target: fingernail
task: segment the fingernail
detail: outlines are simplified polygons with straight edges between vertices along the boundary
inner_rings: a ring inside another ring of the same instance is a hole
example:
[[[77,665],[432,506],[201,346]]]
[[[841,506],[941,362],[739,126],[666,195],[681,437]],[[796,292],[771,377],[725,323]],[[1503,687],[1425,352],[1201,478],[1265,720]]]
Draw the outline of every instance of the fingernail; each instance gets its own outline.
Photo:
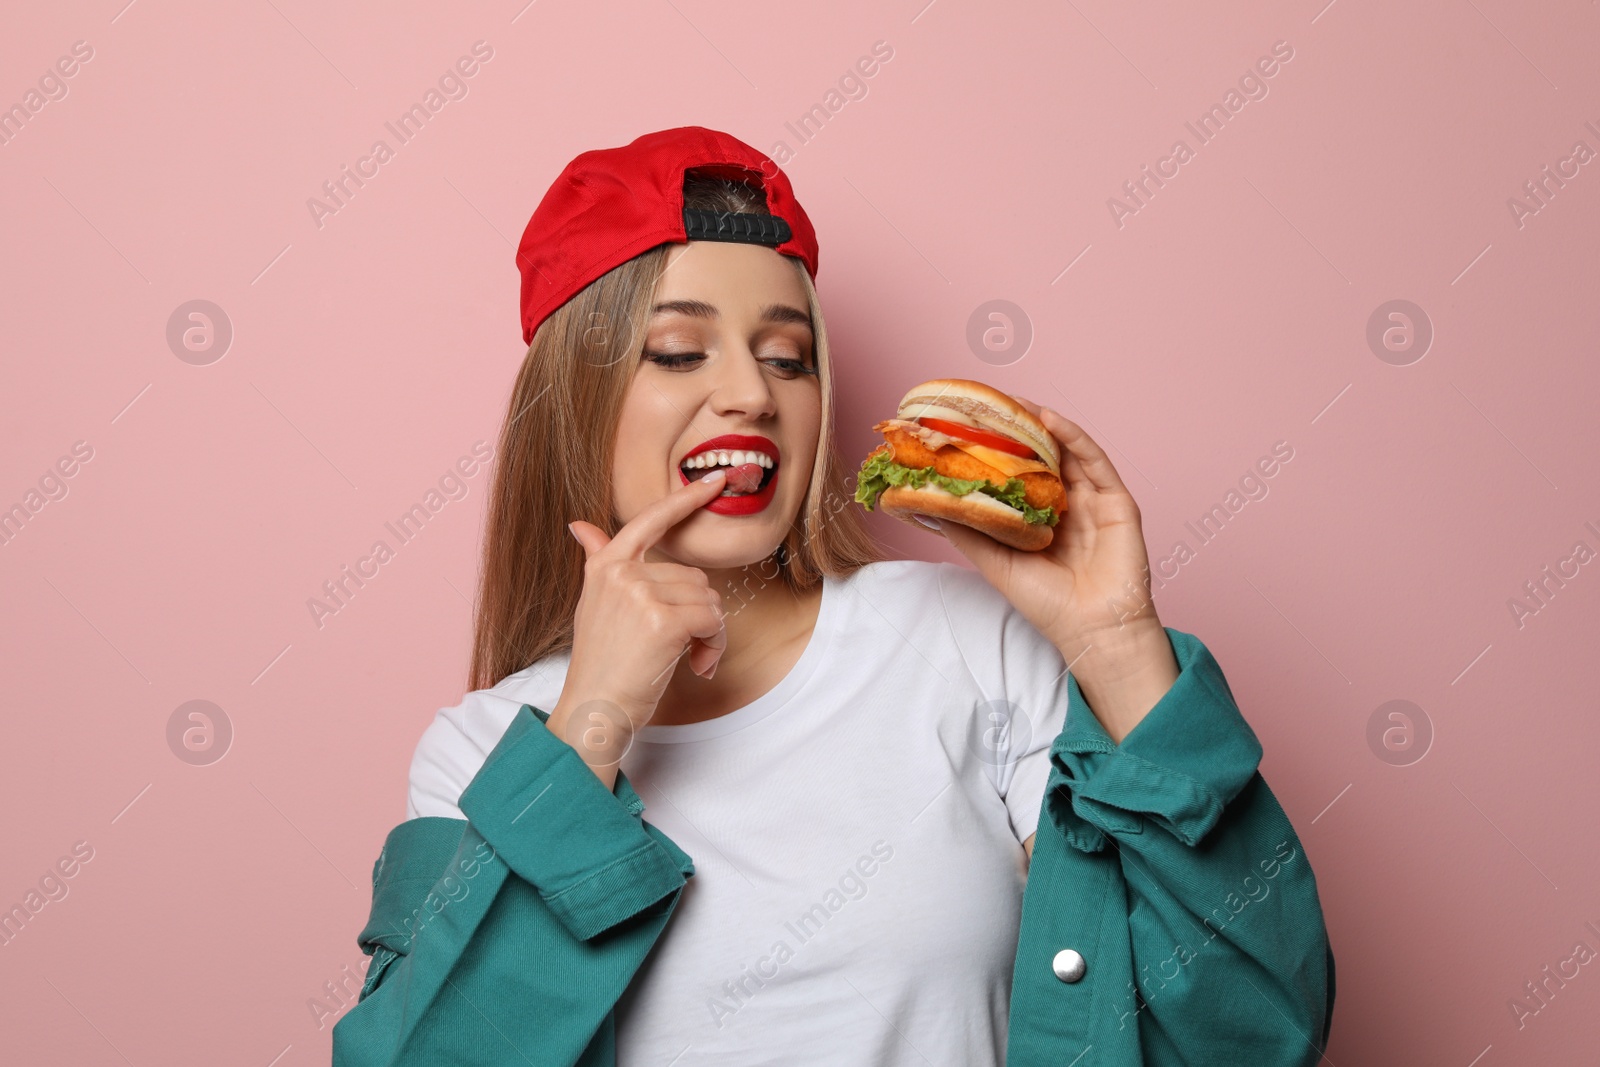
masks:
[[[704,676],[708,680],[714,677],[718,663],[713,663]]]
[[[576,541],[581,545],[582,543],[578,536],[573,528],[574,524],[572,523],[567,523],[567,528],[574,539]]]

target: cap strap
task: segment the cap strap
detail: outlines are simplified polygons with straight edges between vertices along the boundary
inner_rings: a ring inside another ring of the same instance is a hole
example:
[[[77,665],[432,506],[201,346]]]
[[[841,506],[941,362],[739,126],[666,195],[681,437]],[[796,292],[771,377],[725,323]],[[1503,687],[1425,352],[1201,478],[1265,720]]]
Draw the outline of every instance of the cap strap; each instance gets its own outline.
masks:
[[[792,235],[789,225],[778,216],[733,212],[722,212],[686,207],[683,211],[686,238],[692,240],[706,240],[751,243],[776,246],[789,241]]]

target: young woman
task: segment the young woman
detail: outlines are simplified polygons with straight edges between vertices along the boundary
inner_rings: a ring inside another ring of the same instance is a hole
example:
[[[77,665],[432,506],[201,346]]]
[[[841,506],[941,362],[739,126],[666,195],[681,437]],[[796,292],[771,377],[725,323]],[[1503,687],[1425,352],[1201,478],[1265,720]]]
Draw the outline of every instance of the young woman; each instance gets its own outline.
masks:
[[[1074,422],[1028,403],[1060,445],[1069,506],[1048,550],[1022,554],[951,523],[941,531],[977,568],[877,560],[833,456],[830,350],[813,282],[816,238],[785,177],[766,157],[727,135],[690,126],[576,158],[541,202],[519,249],[527,352],[499,440],[469,694],[430,725],[414,754],[407,811],[375,867],[373,916],[359,941],[373,957],[359,1005],[335,1027],[335,1063],[738,1064],[953,1064],[1316,1063],[1328,1036],[1334,977],[1314,879],[1290,825],[1255,769],[1261,752],[1204,645],[1158,621],[1137,506],[1104,452]]]

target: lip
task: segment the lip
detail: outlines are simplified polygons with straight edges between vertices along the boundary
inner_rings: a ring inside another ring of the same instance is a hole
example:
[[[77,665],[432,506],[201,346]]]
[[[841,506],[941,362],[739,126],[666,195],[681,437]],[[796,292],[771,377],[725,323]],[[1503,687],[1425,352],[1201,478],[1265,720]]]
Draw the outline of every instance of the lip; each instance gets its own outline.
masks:
[[[774,442],[763,436],[728,434],[712,438],[693,448],[682,457],[675,468],[682,483],[687,485],[690,479],[680,469],[684,460],[706,451],[721,450],[761,451],[773,458],[774,466],[765,486],[756,493],[740,496],[715,498],[702,509],[716,514],[734,516],[750,515],[761,512],[772,502],[780,473],[781,461],[779,450]]]

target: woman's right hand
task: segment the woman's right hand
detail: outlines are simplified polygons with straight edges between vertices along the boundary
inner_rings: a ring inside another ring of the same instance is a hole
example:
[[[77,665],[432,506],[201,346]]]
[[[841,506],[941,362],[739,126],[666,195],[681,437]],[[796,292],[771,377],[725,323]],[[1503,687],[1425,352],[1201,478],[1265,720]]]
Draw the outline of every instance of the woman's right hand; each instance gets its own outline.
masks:
[[[650,721],[679,661],[687,651],[690,668],[703,677],[710,677],[725,647],[723,599],[700,569],[675,563],[646,561],[645,555],[667,531],[721,494],[727,477],[720,470],[679,488],[642,510],[610,539],[598,526],[579,520],[568,526],[586,553],[583,587],[575,615],[572,653],[562,693],[546,725],[580,754],[605,781],[626,750],[634,730]]]

